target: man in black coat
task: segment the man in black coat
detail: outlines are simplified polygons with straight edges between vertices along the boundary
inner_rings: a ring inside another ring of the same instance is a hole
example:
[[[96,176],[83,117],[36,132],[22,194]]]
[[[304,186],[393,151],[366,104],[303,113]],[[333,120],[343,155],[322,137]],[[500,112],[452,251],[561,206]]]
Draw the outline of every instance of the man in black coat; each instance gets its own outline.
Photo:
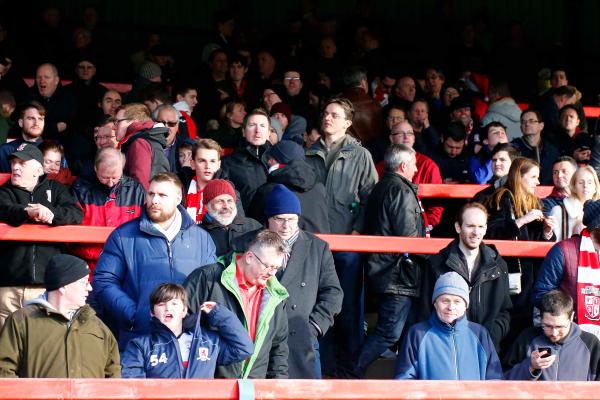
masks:
[[[510,325],[510,317],[509,310],[513,307],[509,294],[509,282],[507,265],[494,247],[483,244],[482,240],[487,230],[487,212],[484,206],[479,203],[467,203],[459,212],[455,226],[459,238],[454,240],[437,254],[429,258],[427,265],[423,274],[421,296],[422,301],[419,319],[424,320],[430,317],[432,310],[430,301],[437,278],[447,272],[454,271],[463,277],[469,286],[470,292],[470,300],[467,315],[469,321],[476,322],[486,327],[497,349],[501,341],[508,333]]]
[[[222,163],[223,179],[229,179],[240,193],[243,206],[245,210],[250,206],[253,196],[258,188],[267,182],[267,162],[265,152],[272,146],[267,141],[269,136],[270,120],[267,114],[260,108],[249,113],[246,118],[243,127],[243,133],[244,139],[240,145],[233,154],[224,158]]]
[[[332,254],[327,243],[314,235],[299,228],[299,219],[301,215],[301,204],[295,194],[282,185],[278,184],[274,186],[266,200],[265,209],[269,229],[275,232],[292,248],[284,268],[276,276],[288,291],[287,312],[289,332],[288,343],[290,350],[288,361],[290,379],[321,379],[321,372],[318,345],[318,338],[322,337],[333,324],[334,318],[341,310],[343,294],[336,272]]]
[[[368,367],[375,360],[387,349],[396,343],[401,335],[412,304],[412,298],[419,295],[419,268],[406,254],[390,253],[371,253],[368,258],[366,266],[367,283],[371,293],[381,295],[376,328],[368,336],[361,350],[354,373],[359,377],[364,377]],[[371,235],[424,237],[426,232],[422,208],[417,197],[417,187],[411,181],[417,170],[415,151],[406,145],[394,144],[389,147],[384,156],[384,174],[381,180],[372,191],[367,205],[365,233]]]
[[[301,205],[302,212],[299,223],[302,230],[313,233],[330,233],[328,212],[326,206],[326,194],[324,184],[319,182],[313,169],[305,160],[305,156],[303,148],[295,142],[288,140],[284,140],[272,147],[266,154],[269,171],[267,182],[257,190],[250,206],[247,211],[247,215],[264,224],[268,217],[264,214],[266,199],[276,185],[282,184],[296,195]]]
[[[38,223],[53,226],[82,223],[83,212],[65,186],[53,180],[48,180],[43,171],[43,157],[41,152],[34,144],[22,143],[10,157],[11,167],[11,179],[0,188],[0,221],[16,227],[26,223]],[[52,256],[61,252],[61,247],[48,243],[0,241],[0,327],[10,313],[22,307],[24,302],[36,297],[44,291],[44,271]]]

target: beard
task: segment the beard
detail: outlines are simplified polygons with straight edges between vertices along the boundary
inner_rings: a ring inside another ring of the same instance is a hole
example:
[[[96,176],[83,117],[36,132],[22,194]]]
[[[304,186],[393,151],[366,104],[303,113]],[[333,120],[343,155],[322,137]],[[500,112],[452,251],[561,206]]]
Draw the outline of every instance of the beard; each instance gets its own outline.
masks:
[[[175,207],[171,212],[167,212],[166,213],[164,209],[157,210],[153,210],[152,211],[151,206],[146,206],[146,210],[148,217],[152,222],[157,223],[162,223],[167,221],[173,217],[177,211]]]
[[[207,213],[220,224],[226,227],[230,225],[233,221],[237,215],[237,208],[235,204],[231,207],[233,208],[222,209],[218,212],[209,202],[207,205]]]

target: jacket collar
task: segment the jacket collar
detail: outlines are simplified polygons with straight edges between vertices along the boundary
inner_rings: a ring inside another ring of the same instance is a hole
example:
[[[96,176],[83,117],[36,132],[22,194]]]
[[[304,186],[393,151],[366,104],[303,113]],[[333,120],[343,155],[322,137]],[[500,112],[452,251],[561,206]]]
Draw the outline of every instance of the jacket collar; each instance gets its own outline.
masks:
[[[432,314],[430,318],[430,322],[433,326],[442,331],[447,333],[456,332],[461,332],[466,330],[468,326],[468,320],[466,316],[466,311],[463,316],[457,319],[453,325],[442,322],[439,318],[435,309],[433,309]]]
[[[157,236],[164,237],[164,235],[155,229],[152,222],[148,217],[144,206],[140,219],[140,230],[145,233],[153,236]],[[182,220],[181,231],[186,230],[193,226],[195,226],[195,222],[191,218],[184,207],[180,203],[177,207],[177,209],[181,214]]]

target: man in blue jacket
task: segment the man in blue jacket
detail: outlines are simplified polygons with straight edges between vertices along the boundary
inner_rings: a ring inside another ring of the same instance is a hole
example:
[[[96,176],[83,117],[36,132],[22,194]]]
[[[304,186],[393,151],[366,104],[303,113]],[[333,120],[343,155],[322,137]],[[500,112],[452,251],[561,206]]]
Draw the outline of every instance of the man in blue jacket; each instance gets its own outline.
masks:
[[[435,310],[429,320],[415,325],[410,329],[399,353],[396,363],[395,379],[442,380],[484,380],[503,379],[502,371],[499,359],[488,331],[481,325],[468,321],[465,314],[469,304],[469,288],[466,281],[455,271],[442,274],[436,282],[432,298]]]
[[[93,286],[96,293],[95,300],[102,303],[103,309],[119,324],[119,346],[121,350],[131,338],[150,332],[150,316],[149,296],[155,287],[165,282],[182,283],[189,274],[196,268],[216,262],[214,243],[208,234],[195,223],[180,204],[182,195],[182,184],[174,173],[159,173],[151,179],[146,198],[146,208],[141,216],[116,228],[109,237],[97,264],[93,281]]]

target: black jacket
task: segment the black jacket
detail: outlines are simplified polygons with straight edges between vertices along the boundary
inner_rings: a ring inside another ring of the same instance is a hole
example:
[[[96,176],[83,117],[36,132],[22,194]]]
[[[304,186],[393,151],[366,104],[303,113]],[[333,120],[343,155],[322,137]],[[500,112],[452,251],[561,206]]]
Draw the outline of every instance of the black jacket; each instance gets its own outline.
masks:
[[[68,188],[54,180],[48,180],[44,174],[31,193],[26,190],[13,186],[10,181],[0,188],[0,221],[13,226],[19,226],[26,223],[35,223],[29,219],[25,207],[30,203],[39,203],[50,209],[54,215],[52,225],[81,224],[83,217],[83,212],[69,192]],[[51,257],[61,252],[59,247],[50,243],[0,241],[0,286],[18,286],[39,285],[43,284],[45,269]]]
[[[549,240],[544,238],[542,221],[534,221],[520,227],[517,227],[513,214],[514,206],[512,201],[506,192],[500,199],[500,203],[497,209],[493,203],[488,209],[489,214],[486,238],[495,239],[527,241],[555,241],[554,233]],[[531,318],[531,293],[542,259],[521,257],[519,258],[509,258],[506,260],[509,273],[514,273],[521,272],[521,293],[512,297],[514,309],[512,314],[514,318],[517,314]]]
[[[314,345],[317,338],[325,334],[333,324],[335,315],[340,312],[343,298],[343,293],[336,273],[332,254],[327,243],[312,234],[301,230],[297,239],[294,243],[285,269],[277,275],[280,282],[288,291],[287,310],[289,333],[288,339],[289,353],[288,365],[290,379],[315,379],[315,358]]]
[[[253,219],[245,217],[236,216],[231,224],[226,228],[207,214],[204,217],[201,226],[208,232],[215,244],[216,248],[216,256],[219,257],[238,250],[240,250],[233,247],[234,240],[248,232],[263,228],[262,225]]]
[[[376,184],[370,196],[367,204],[365,222],[365,235],[392,236],[425,237],[425,225],[422,214],[422,210],[417,197],[417,187],[405,178],[393,172],[385,172],[380,182]],[[400,253],[371,253],[368,257],[366,268],[369,287],[376,293],[385,293],[409,296],[418,296],[420,273],[419,268],[402,268],[400,262]]]
[[[326,194],[324,185],[316,180],[316,175],[313,169],[306,161],[300,160],[296,160],[270,173],[267,177],[267,182],[256,191],[247,213],[251,217],[264,224],[267,219],[264,212],[267,197],[276,184],[282,184],[295,193],[300,202],[302,211],[299,222],[301,229],[313,233],[330,233],[329,220],[326,206]]]
[[[287,291],[284,295],[279,292],[270,295],[280,299],[278,303],[272,311],[272,315],[266,315],[269,319],[267,332],[257,330],[255,341],[255,352],[258,352],[247,377],[251,379],[278,378],[288,378],[288,347],[287,343],[288,331],[287,316],[283,297],[287,297]],[[220,263],[213,264],[201,267],[192,272],[184,282],[184,286],[187,290],[189,307],[191,312],[198,312],[202,303],[206,301],[214,301],[228,308],[244,323],[246,316],[238,298],[239,294],[234,294],[232,288],[237,286],[235,275],[235,261],[230,258],[222,260],[229,266],[225,267]],[[241,362],[225,366],[218,366],[214,377],[221,378],[239,378],[243,375]],[[285,291],[282,285],[274,278],[270,278],[275,280],[275,284]],[[261,301],[265,302],[266,288]],[[263,336],[260,343],[256,342],[259,336]],[[260,317],[257,326],[261,323]],[[235,257],[236,252],[231,255]]]
[[[271,146],[268,141],[264,145],[257,147],[250,144],[245,140],[236,151],[223,159],[222,166],[223,174],[222,178],[230,180],[240,192],[242,202],[244,209],[248,208],[257,189],[267,182],[267,161],[265,153]]]
[[[510,318],[509,311],[512,306],[509,294],[508,272],[506,263],[498,253],[495,247],[486,245],[482,243],[479,247],[479,263],[475,269],[473,279],[469,280],[466,271],[466,263],[458,245],[459,238],[455,240],[437,254],[430,257],[423,273],[421,299],[423,304],[419,308],[419,320],[427,320],[433,311],[432,302],[432,296],[436,280],[444,273],[453,271],[459,273],[469,285],[470,292],[467,316],[469,321],[478,323],[487,328],[497,349],[499,348],[500,342],[508,333],[510,325]]]
[[[543,185],[553,185],[552,174],[552,167],[554,162],[560,155],[560,151],[548,141],[542,138],[541,142],[541,146],[535,147],[530,146],[527,141],[522,137],[512,140],[511,144],[520,151],[521,156],[534,160],[540,164],[540,183]]]

